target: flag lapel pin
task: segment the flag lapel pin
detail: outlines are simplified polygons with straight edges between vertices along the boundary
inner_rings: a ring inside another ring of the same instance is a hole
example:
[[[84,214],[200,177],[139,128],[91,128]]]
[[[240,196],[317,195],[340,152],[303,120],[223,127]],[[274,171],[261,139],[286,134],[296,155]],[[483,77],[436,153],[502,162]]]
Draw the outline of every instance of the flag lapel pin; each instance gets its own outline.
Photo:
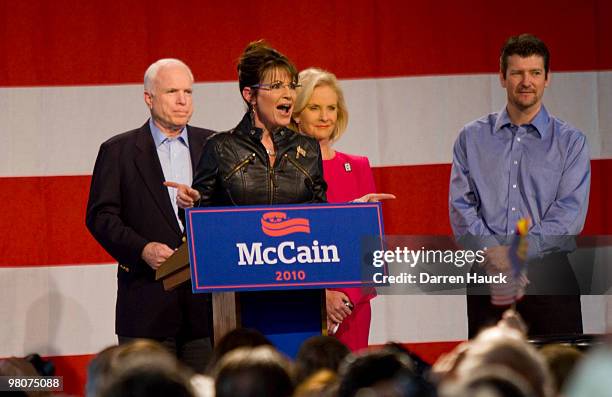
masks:
[[[306,151],[300,146],[298,146],[296,150],[296,159],[299,159],[300,155],[303,157],[306,157]]]

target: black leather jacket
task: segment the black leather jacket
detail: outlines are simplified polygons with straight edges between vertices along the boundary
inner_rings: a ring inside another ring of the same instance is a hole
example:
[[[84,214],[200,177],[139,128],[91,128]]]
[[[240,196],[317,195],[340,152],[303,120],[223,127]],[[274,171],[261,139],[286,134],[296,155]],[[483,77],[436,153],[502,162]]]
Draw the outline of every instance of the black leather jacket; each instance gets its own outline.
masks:
[[[301,135],[287,128],[283,128],[274,132],[272,138],[277,152],[274,166],[270,166],[269,159],[265,148],[261,142],[262,130],[253,126],[248,112],[235,129],[218,133],[209,138],[196,171],[192,187],[200,192],[201,196],[199,206],[217,206],[310,203],[325,202],[327,186],[323,178],[321,154],[319,144],[315,139]]]

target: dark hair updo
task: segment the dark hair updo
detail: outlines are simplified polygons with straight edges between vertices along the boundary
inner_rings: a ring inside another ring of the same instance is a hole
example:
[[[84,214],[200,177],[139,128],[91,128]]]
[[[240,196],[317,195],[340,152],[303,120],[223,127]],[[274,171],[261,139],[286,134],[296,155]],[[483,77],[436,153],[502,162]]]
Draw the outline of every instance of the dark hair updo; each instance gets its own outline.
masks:
[[[259,40],[250,43],[245,49],[240,58],[237,67],[240,92],[246,87],[251,87],[260,83],[268,72],[278,69],[286,71],[291,78],[292,82],[297,83],[298,79],[298,73],[295,66],[285,55],[274,49],[264,40]]]

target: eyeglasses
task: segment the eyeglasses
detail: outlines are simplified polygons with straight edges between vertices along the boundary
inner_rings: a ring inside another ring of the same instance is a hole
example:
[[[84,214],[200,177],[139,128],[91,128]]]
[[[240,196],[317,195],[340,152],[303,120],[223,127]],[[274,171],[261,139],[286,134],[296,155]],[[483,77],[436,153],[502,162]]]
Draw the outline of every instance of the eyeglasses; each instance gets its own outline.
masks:
[[[257,84],[250,87],[253,88],[257,88],[265,90],[277,91],[282,89],[286,87],[290,89],[291,90],[295,90],[301,86],[300,84],[293,82],[288,83],[284,83],[281,81],[274,81],[276,82]]]

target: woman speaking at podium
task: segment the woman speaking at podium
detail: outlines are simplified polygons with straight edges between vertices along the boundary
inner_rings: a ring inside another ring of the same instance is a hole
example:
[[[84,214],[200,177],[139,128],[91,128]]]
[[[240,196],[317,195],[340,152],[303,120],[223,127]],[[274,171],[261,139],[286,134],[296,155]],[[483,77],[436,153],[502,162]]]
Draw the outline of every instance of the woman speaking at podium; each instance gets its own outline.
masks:
[[[298,79],[297,70],[288,58],[261,40],[248,45],[241,56],[238,66],[239,89],[247,108],[246,113],[237,126],[231,130],[212,135],[208,140],[194,175],[192,187],[166,182],[166,186],[177,188],[177,203],[180,208],[214,206],[229,206],[316,203],[326,202],[326,184],[323,178],[321,152],[318,143],[315,139],[299,134],[288,128],[296,98]],[[319,316],[320,294],[296,294],[279,291],[277,293],[247,292],[241,294],[241,320],[243,326],[256,328],[274,341],[270,334],[276,334],[279,326],[286,326],[283,332],[290,334],[291,342],[277,340],[279,348],[287,354],[295,354],[301,342],[300,336],[303,329],[299,321],[290,320],[288,316],[299,316],[299,320]],[[265,314],[278,313],[282,321],[266,320]],[[287,303],[293,309],[287,312]],[[320,330],[320,323],[314,331]]]
[[[325,202],[327,185],[324,179],[321,151],[318,138],[298,133],[289,128],[296,101],[296,90],[299,86],[297,70],[288,58],[262,41],[250,43],[242,54],[238,66],[238,76],[240,92],[248,110],[237,126],[232,130],[215,134],[209,138],[194,176],[192,187],[171,182],[165,182],[166,186],[177,188],[177,203],[179,207],[281,204]],[[367,346],[370,316],[369,296],[365,299],[354,299],[358,306],[355,311],[364,315],[353,315],[353,319],[368,318],[360,323],[366,326],[359,333],[344,339],[355,349]],[[334,296],[345,306],[345,317],[350,312],[351,301],[344,292]],[[348,328],[349,320],[340,327],[339,335],[350,335],[356,332],[355,326]],[[356,201],[373,201],[394,196],[369,194]],[[366,193],[374,193],[373,180],[370,188]],[[338,317],[334,316],[330,319],[335,322]],[[338,199],[334,201],[351,201]]]
[[[326,185],[322,173],[322,161],[320,147],[315,139],[299,134],[288,128],[295,102],[298,77],[296,68],[288,58],[261,40],[248,45],[239,60],[238,69],[239,88],[248,110],[235,129],[210,136],[194,176],[192,187],[166,182],[166,186],[177,187],[177,203],[179,207],[278,204],[305,203],[318,203],[326,201]]]

